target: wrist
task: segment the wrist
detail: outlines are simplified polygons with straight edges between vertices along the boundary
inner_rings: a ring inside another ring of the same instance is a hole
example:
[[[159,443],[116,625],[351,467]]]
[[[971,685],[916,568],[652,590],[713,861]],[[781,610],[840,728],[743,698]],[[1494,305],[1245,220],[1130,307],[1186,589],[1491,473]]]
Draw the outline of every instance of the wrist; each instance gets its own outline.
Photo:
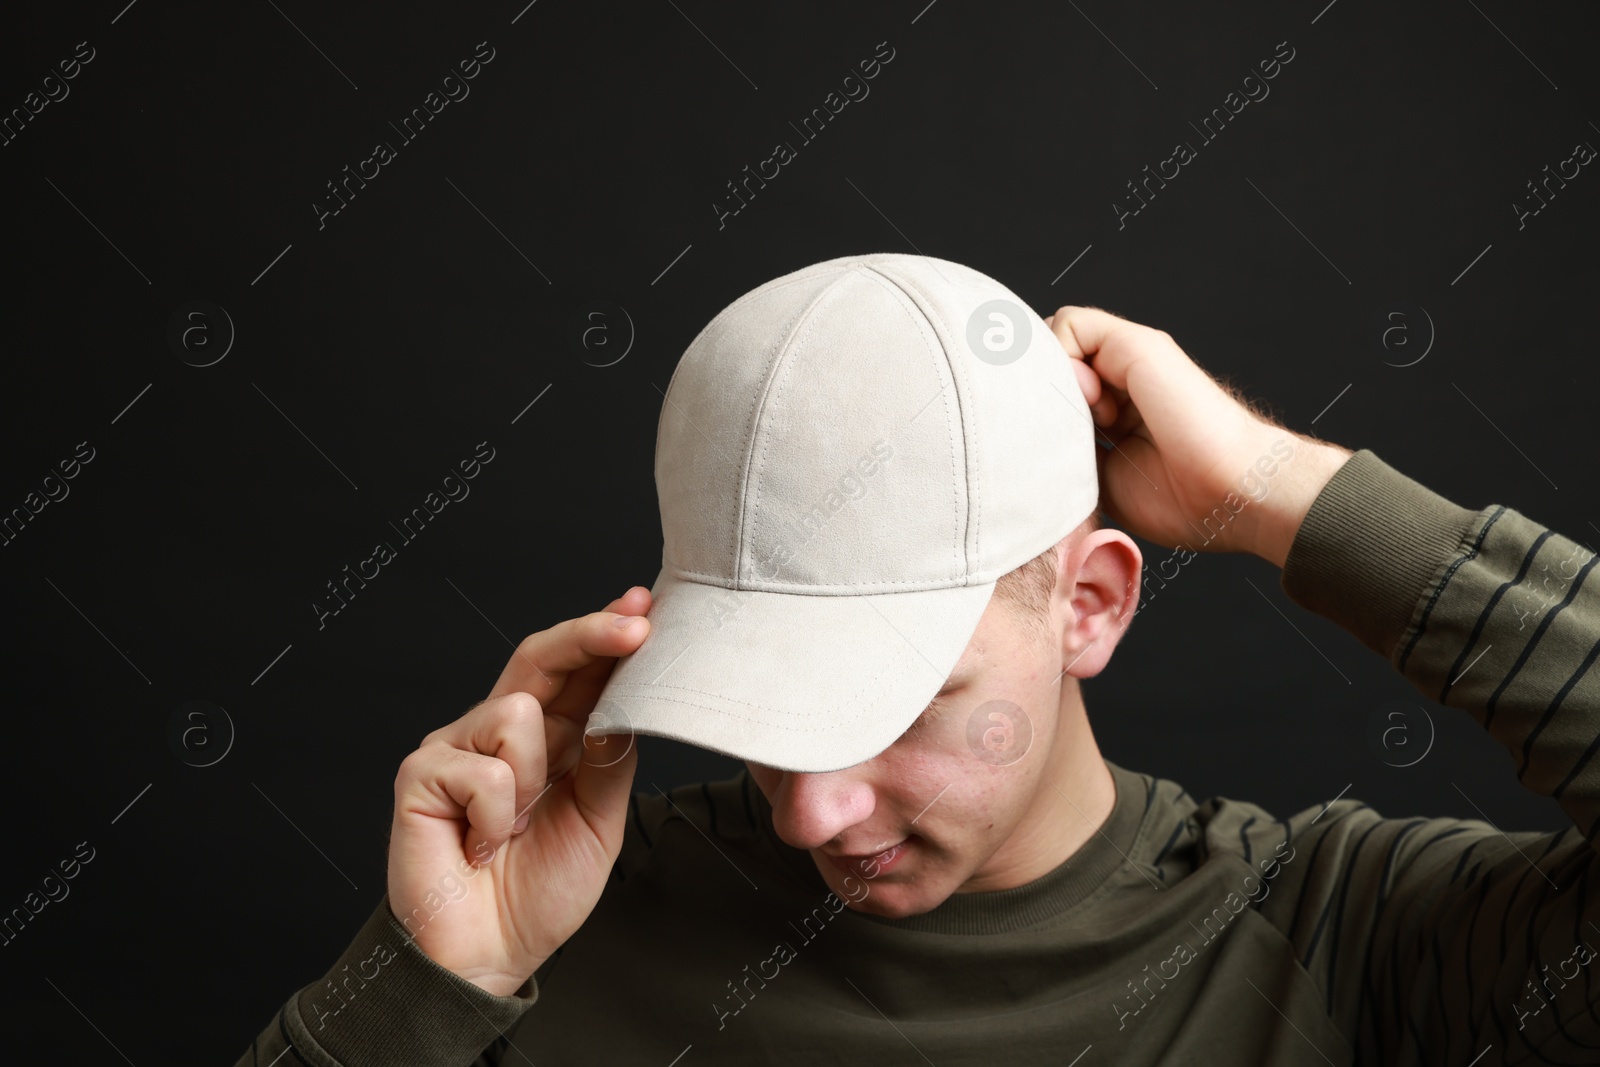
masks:
[[[1294,434],[1294,460],[1283,465],[1267,497],[1253,507],[1253,525],[1250,531],[1251,551],[1280,568],[1284,566],[1291,546],[1312,504],[1332,477],[1353,453],[1352,449]]]
[[[502,972],[475,975],[461,974],[462,978],[495,996],[505,997],[514,995],[527,983],[528,975],[521,978]]]

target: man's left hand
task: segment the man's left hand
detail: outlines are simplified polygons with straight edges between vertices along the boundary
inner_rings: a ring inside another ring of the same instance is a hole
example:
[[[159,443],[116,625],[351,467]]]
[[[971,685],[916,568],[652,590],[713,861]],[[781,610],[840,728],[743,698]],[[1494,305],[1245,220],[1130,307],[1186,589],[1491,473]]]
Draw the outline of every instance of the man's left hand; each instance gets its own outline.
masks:
[[[1131,533],[1169,548],[1183,543],[1196,551],[1249,551],[1282,567],[1294,536],[1317,494],[1352,452],[1346,448],[1291,431],[1268,418],[1207,374],[1166,333],[1091,307],[1063,306],[1045,320],[1069,356],[1083,365],[1074,367],[1101,439],[1114,444],[1115,451],[1100,449],[1101,510]]]

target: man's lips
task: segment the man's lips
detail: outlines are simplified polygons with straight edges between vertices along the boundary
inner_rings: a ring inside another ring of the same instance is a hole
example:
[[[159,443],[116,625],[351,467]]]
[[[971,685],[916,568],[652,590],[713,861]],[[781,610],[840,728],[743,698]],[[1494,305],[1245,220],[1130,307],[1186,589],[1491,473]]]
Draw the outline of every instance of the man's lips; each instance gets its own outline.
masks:
[[[845,873],[869,873],[875,863],[880,873],[896,863],[912,845],[915,834],[890,844],[873,853],[855,854],[825,852],[831,862]]]

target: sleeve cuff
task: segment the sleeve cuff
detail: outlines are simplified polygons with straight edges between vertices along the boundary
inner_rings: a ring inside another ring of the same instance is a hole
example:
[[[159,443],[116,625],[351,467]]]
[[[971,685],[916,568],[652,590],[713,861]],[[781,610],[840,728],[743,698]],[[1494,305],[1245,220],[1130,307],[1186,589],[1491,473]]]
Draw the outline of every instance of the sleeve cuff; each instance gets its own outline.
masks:
[[[453,1062],[469,1062],[517,1022],[537,999],[537,986],[533,976],[511,996],[495,996],[439,965],[423,952],[393,915],[386,895],[328,973],[291,999],[282,1016],[287,1036],[303,1060],[318,1067],[346,1067]]]
[[[1460,506],[1383,462],[1374,452],[1366,448],[1351,455],[1319,492],[1296,534],[1282,570],[1281,587],[1293,602],[1333,621],[1392,662],[1394,651],[1411,622],[1422,595],[1438,580],[1445,560],[1458,551],[1478,513]]]

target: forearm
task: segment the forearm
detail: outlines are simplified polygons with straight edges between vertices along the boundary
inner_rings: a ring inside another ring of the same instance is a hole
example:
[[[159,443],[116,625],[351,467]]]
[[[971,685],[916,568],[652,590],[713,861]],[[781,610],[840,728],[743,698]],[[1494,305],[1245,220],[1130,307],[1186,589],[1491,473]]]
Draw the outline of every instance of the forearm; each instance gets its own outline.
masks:
[[[1439,1061],[1469,1060],[1491,1041],[1522,1057],[1536,1048],[1553,1062],[1594,1062],[1600,1031],[1589,978],[1574,981],[1583,962],[1574,946],[1600,930],[1600,861],[1591,832],[1600,821],[1600,762],[1593,759],[1600,727],[1600,676],[1589,670],[1600,646],[1600,594],[1586,581],[1595,556],[1510,508],[1462,508],[1364,451],[1349,458],[1309,506],[1284,564],[1283,589],[1299,605],[1332,620],[1390,662],[1424,697],[1468,712],[1507,751],[1522,786],[1558,801],[1573,826],[1551,833],[1502,829],[1486,818],[1388,820],[1366,812],[1335,823],[1344,837],[1320,852],[1357,889],[1340,899],[1323,979],[1370,1059],[1416,1041]],[[1545,602],[1533,601],[1531,576],[1551,575]],[[1334,969],[1334,957],[1366,961],[1363,969]]]

